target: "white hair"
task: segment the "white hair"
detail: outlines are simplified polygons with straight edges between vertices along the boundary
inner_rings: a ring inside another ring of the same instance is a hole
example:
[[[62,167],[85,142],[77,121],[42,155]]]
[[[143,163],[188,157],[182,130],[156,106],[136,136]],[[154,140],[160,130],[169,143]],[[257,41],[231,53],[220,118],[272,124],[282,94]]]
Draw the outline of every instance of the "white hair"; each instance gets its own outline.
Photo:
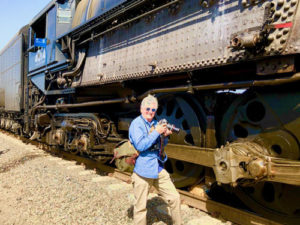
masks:
[[[156,97],[152,95],[149,94],[148,96],[143,99],[141,103],[141,107],[145,107],[145,106],[153,104],[153,103],[156,104],[157,108],[158,106],[158,101]]]

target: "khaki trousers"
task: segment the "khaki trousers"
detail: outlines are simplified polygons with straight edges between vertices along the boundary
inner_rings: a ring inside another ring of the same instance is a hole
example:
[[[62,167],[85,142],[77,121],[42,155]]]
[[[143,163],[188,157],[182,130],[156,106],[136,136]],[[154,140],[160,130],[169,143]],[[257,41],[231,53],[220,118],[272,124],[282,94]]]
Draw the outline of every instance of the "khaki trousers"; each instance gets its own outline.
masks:
[[[181,225],[181,208],[180,210],[181,205],[180,196],[170,178],[170,176],[164,168],[159,174],[158,179],[154,179],[146,178],[140,176],[135,173],[132,174],[133,191],[134,191],[135,200],[133,216],[135,225],[146,225],[146,217],[147,211],[146,207],[149,190],[152,185],[158,190],[159,194],[169,206],[171,210],[171,215],[174,225]]]

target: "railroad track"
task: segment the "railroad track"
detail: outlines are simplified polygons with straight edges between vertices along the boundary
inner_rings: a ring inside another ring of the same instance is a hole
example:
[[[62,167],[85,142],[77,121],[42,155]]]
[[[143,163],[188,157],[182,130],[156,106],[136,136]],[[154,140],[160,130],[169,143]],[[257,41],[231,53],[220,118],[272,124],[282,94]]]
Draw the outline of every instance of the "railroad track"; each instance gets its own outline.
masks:
[[[217,215],[223,218],[236,224],[245,225],[280,225],[280,223],[264,218],[251,212],[235,208],[212,200],[207,197],[203,197],[192,194],[189,192],[178,189],[179,194],[180,193],[182,201],[187,205],[196,208],[213,215]],[[26,138],[15,135],[6,131],[0,130],[1,132],[14,137],[22,140],[23,142],[32,144],[45,151],[51,154],[62,158],[66,160],[75,161],[79,164],[84,164],[87,169],[92,169],[107,173],[108,176],[112,176],[125,182],[130,183],[131,181],[130,173],[120,171],[113,167],[102,164],[94,160],[69,153],[36,141],[32,141]]]

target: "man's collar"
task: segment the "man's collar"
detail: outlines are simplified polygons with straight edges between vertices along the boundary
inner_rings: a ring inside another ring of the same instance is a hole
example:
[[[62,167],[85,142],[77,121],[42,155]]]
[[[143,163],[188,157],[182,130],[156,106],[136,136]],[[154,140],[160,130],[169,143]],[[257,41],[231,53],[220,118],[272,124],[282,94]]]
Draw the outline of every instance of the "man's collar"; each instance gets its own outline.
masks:
[[[149,122],[141,115],[140,115],[143,120],[148,124],[149,124],[150,128],[153,124],[154,122],[154,118],[151,122]]]

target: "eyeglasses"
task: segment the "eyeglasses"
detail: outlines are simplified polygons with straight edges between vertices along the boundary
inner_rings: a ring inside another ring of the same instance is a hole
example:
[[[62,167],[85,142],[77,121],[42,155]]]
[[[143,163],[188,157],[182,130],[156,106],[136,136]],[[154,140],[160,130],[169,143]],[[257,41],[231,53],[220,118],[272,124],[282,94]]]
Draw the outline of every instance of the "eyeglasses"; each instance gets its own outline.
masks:
[[[152,109],[148,107],[147,106],[146,111],[148,111],[148,113],[151,109],[152,112],[156,112],[157,109],[156,108],[152,108]]]

